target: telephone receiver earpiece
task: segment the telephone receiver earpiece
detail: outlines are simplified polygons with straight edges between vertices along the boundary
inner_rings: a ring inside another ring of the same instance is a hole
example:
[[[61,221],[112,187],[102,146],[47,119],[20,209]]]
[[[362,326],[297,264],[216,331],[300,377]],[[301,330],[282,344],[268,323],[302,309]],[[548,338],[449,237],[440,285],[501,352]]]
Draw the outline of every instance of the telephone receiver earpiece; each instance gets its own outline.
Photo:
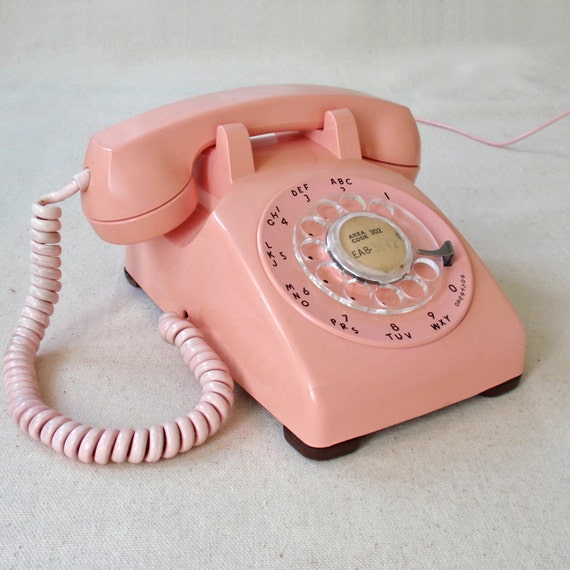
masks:
[[[215,144],[218,126],[235,123],[243,124],[250,136],[291,131],[314,131],[323,128],[326,111],[348,108],[355,121],[363,158],[381,162],[414,181],[419,167],[420,145],[416,122],[406,107],[349,90],[329,87],[301,85],[283,85],[244,88],[196,97],[168,105],[134,117],[100,132],[92,137],[85,157],[85,167],[90,170],[91,180],[88,189],[81,195],[84,213],[100,237],[113,243],[127,244],[145,241],[166,233],[181,224],[192,214],[198,203],[198,192],[192,176],[192,168],[195,160],[205,149]]]

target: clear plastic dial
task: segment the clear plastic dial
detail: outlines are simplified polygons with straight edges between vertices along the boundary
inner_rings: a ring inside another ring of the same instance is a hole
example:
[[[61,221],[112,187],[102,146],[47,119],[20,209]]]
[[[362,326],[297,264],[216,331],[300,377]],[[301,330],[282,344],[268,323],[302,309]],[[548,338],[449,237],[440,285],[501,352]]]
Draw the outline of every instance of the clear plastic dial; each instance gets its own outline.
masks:
[[[294,230],[294,248],[297,259],[306,274],[317,287],[336,300],[355,309],[378,314],[396,314],[414,310],[428,302],[437,291],[441,283],[443,265],[441,259],[424,257],[417,254],[418,246],[426,249],[438,247],[436,240],[422,222],[402,207],[365,194],[343,194],[320,199],[308,214],[299,220]]]

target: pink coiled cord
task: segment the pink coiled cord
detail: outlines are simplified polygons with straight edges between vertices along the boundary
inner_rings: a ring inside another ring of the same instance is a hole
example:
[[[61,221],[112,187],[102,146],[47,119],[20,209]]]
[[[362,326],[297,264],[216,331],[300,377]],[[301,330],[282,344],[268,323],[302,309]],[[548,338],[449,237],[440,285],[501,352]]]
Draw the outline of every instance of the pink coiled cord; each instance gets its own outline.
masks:
[[[21,315],[7,347],[3,361],[3,374],[9,410],[14,422],[33,438],[69,457],[88,463],[154,462],[162,458],[170,458],[201,444],[218,430],[228,417],[233,401],[233,381],[226,366],[205,341],[200,331],[189,321],[173,313],[164,313],[159,320],[159,331],[163,339],[179,348],[185,362],[202,386],[201,398],[195,408],[186,415],[160,425],[137,429],[103,429],[84,425],[61,414],[44,403],[41,396],[35,365],[36,355],[59,297],[61,273],[60,221],[61,209],[50,204],[62,201],[79,191],[86,189],[89,182],[89,170],[83,170],[61,191],[46,195],[33,204],[30,234],[31,264],[31,284]]]

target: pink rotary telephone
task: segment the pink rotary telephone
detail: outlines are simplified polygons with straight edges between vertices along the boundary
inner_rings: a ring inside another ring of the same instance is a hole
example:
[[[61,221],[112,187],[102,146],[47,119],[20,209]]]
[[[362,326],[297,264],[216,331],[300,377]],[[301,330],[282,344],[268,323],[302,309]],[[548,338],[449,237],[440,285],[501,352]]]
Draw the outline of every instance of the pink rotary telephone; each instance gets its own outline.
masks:
[[[16,421],[36,438],[84,461],[157,460],[203,442],[202,432],[215,431],[226,418],[232,377],[284,426],[285,439],[304,455],[322,460],[356,450],[360,437],[479,394],[495,396],[517,386],[523,369],[525,338],[521,322],[485,266],[450,221],[413,184],[419,169],[420,144],[416,123],[407,108],[349,90],[314,86],[274,86],[241,89],[192,98],[134,117],[94,135],[88,147],[84,170],[73,189],[81,189],[84,212],[97,233],[107,241],[126,245],[126,271],[130,282],[138,284],[167,315],[162,323],[163,335],[178,345],[203,385],[213,389],[195,411],[176,421],[146,430],[101,430],[59,420],[36,399],[34,413],[18,399],[10,404]],[[15,367],[9,356],[4,375]],[[17,384],[13,373],[6,385]]]

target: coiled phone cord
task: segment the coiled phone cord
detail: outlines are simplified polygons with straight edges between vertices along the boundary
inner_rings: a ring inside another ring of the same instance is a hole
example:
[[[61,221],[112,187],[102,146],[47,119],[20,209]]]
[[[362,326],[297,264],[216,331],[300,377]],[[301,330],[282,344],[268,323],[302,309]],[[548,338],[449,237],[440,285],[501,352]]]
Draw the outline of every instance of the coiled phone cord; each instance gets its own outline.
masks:
[[[33,204],[30,234],[31,264],[31,280],[29,292],[16,327],[12,334],[3,361],[3,374],[10,414],[16,424],[33,438],[61,453],[86,463],[154,462],[162,458],[170,458],[201,444],[218,430],[227,418],[233,402],[233,381],[226,366],[205,341],[201,333],[191,322],[173,313],[164,313],[159,320],[159,332],[164,340],[178,347],[185,362],[201,385],[201,398],[195,408],[186,415],[160,425],[137,429],[103,429],[84,425],[65,416],[50,407],[42,400],[35,365],[36,356],[53,312],[61,285],[60,208],[51,204],[63,201],[88,186],[90,172],[86,169],[75,175],[72,182],[59,191],[46,195]]]

